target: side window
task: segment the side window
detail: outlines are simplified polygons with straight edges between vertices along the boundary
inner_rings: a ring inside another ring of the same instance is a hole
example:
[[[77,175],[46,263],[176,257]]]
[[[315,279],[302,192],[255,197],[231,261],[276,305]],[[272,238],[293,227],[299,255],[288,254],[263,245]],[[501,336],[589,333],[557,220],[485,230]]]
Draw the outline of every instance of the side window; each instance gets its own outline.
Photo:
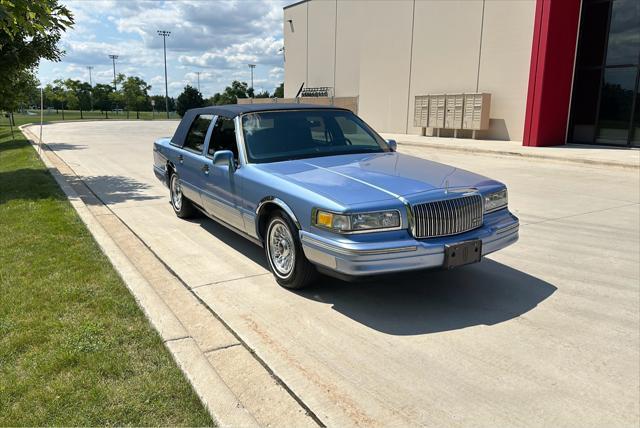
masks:
[[[213,115],[206,114],[197,116],[191,126],[187,134],[185,141],[184,148],[192,150],[197,152],[202,153],[206,134],[213,117]]]
[[[208,149],[208,155],[211,156],[217,151],[222,150],[228,150],[232,151],[236,160],[238,157],[238,150],[236,140],[235,127],[233,119],[219,116],[217,119],[213,129]]]
[[[335,117],[335,119],[345,138],[351,145],[359,145],[370,146],[375,142],[370,134],[356,122],[347,118],[342,116]]]
[[[308,118],[308,121],[314,143],[324,145],[332,144],[334,139],[330,131],[327,127],[325,121],[322,117],[318,116],[316,117],[312,116]]]

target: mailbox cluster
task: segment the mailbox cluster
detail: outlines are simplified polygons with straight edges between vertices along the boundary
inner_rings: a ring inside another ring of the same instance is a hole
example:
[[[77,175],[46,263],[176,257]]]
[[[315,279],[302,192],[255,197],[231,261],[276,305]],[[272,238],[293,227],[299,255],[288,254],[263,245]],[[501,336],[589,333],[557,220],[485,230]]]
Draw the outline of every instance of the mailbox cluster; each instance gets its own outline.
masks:
[[[432,128],[439,137],[440,129],[453,129],[456,137],[458,130],[473,130],[473,139],[477,130],[485,130],[489,128],[489,116],[491,95],[487,93],[457,93],[455,94],[444,94],[420,95],[415,97],[414,126],[423,128],[423,136],[427,127]]]

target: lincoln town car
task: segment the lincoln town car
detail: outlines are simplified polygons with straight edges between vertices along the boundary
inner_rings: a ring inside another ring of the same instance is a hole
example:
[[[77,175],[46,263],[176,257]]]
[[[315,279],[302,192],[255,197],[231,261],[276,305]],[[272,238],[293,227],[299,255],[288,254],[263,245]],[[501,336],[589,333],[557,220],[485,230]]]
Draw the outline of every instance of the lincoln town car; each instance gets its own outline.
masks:
[[[300,288],[310,284],[321,273],[347,279],[429,268],[449,269],[481,261],[482,257],[517,242],[520,221],[508,209],[507,189],[503,183],[455,167],[399,153],[395,140],[385,140],[352,111],[329,106],[272,103],[218,106],[195,109],[186,112],[173,137],[157,139],[153,146],[155,175],[169,188],[171,205],[177,217],[186,218],[200,212],[263,247],[270,268],[277,282],[286,288]]]

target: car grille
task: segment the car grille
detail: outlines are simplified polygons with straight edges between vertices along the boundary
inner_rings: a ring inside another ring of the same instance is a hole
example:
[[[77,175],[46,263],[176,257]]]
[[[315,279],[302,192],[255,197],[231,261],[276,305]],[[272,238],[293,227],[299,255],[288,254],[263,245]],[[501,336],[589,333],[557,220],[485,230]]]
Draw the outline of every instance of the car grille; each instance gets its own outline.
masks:
[[[414,220],[414,224],[413,233],[415,238],[424,238],[437,237],[458,234],[480,227],[483,221],[483,205],[482,196],[478,194],[474,194],[457,198],[424,203],[413,205],[411,208]]]

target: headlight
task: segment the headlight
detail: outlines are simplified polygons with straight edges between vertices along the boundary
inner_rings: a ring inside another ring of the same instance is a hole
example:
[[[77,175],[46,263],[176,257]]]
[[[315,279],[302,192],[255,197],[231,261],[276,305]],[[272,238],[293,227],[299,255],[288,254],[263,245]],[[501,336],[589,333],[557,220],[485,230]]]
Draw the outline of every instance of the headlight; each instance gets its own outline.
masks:
[[[315,210],[313,222],[316,226],[342,233],[374,230],[395,229],[400,227],[400,214],[397,210],[374,212],[351,214],[338,214],[321,210]]]
[[[486,213],[492,212],[506,207],[508,204],[508,198],[507,189],[503,189],[499,191],[485,195],[484,200],[484,209]]]

